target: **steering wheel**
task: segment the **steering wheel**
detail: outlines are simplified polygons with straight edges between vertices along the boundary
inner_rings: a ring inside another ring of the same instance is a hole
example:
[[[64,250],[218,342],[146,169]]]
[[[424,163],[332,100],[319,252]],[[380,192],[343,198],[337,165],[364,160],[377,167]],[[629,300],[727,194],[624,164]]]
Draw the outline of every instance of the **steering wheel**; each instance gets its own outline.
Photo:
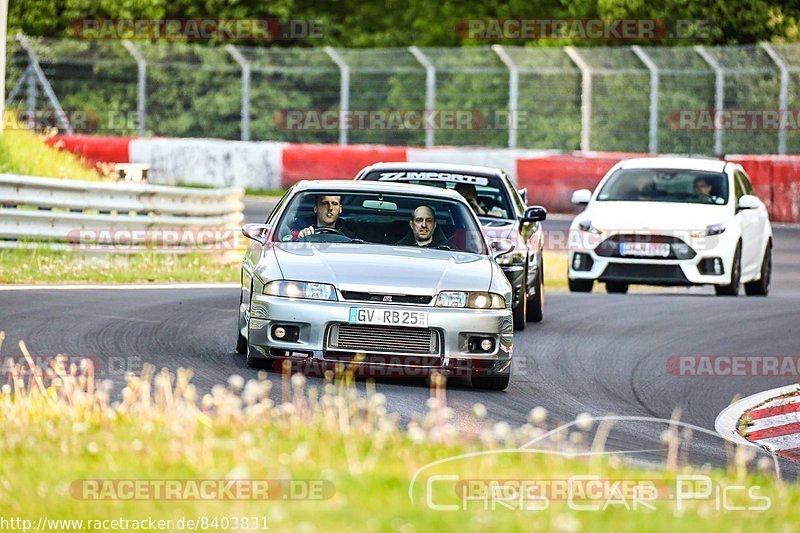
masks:
[[[327,233],[332,234],[336,234],[347,237],[341,232],[341,231],[335,228],[329,227],[323,227],[315,229],[315,233],[319,234],[320,233],[324,234]]]

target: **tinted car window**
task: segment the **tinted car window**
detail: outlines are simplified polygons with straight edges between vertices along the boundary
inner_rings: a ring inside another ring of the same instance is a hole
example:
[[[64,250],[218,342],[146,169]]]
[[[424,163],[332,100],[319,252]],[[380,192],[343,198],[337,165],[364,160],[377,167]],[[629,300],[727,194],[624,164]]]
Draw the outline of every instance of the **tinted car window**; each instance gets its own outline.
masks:
[[[613,173],[603,186],[597,197],[597,201],[639,201],[714,204],[721,205],[728,202],[728,176],[723,173],[677,169],[643,169],[620,169]]]

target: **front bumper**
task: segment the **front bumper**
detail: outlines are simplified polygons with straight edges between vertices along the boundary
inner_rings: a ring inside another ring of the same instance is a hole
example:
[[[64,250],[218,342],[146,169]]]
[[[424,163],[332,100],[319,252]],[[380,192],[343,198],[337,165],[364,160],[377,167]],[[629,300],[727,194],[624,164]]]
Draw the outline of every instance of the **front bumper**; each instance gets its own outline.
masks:
[[[726,285],[730,283],[734,252],[738,241],[735,236],[723,234],[707,241],[701,246],[691,246],[696,255],[690,259],[667,259],[610,257],[598,255],[594,249],[569,250],[568,278],[578,280],[591,280],[665,286],[685,286],[709,284],[718,285]],[[721,262],[724,271],[719,275],[706,273],[701,270],[701,264],[706,260],[713,260],[718,258]],[[590,258],[591,266],[588,270],[576,270],[574,266],[576,253],[581,253]]]
[[[510,309],[494,310],[474,310],[441,308],[425,306],[373,304],[359,301],[322,301],[286,298],[255,294],[253,298],[245,334],[249,339],[251,359],[287,360],[317,367],[321,369],[341,363],[357,367],[389,371],[398,368],[417,370],[437,371],[448,374],[463,372],[466,365],[472,373],[504,373],[509,371],[513,348],[513,323]],[[436,354],[410,354],[399,351],[374,351],[359,353],[350,350],[352,357],[339,348],[334,349],[331,345],[330,333],[334,325],[349,324],[350,307],[366,307],[378,309],[428,311],[428,328],[438,334]],[[299,327],[299,338],[293,342],[280,341],[272,336],[272,327],[277,324]],[[467,339],[471,336],[480,336],[494,339],[494,350],[488,353],[469,352]]]

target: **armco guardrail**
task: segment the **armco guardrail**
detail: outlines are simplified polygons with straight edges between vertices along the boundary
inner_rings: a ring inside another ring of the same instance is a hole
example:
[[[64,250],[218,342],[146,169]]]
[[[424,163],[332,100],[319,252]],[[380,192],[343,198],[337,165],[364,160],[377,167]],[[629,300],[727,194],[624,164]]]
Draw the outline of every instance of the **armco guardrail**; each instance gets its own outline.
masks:
[[[243,221],[243,190],[239,188],[207,189],[138,184],[103,183],[0,174],[0,243],[13,246],[20,241],[74,242],[79,232],[94,232],[96,245],[118,244],[119,236],[124,232],[126,243],[132,245],[153,243],[152,231],[173,230],[193,231],[237,228]],[[231,238],[224,230],[204,233],[204,243]],[[186,244],[197,242],[189,239]]]

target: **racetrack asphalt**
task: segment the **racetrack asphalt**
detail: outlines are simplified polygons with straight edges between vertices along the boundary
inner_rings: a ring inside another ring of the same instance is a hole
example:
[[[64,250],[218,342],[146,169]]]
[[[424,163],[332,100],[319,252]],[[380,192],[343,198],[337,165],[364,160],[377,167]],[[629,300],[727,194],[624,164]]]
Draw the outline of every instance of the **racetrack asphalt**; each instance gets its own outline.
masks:
[[[669,419],[679,407],[682,421],[713,431],[715,418],[733,399],[800,381],[796,374],[780,376],[683,376],[670,361],[674,356],[769,355],[800,356],[800,227],[775,225],[773,289],[769,297],[715,297],[711,288],[669,289],[612,296],[596,285],[593,294],[547,293],[544,322],[530,325],[515,337],[515,365],[510,387],[504,392],[479,391],[457,380],[448,385],[447,399],[459,426],[477,424],[470,411],[475,401],[485,404],[490,419],[517,425],[526,423],[531,408],[544,406],[551,424],[573,421],[580,412],[598,416],[609,414]],[[258,371],[247,367],[243,356],[234,353],[238,289],[229,287],[210,288],[137,290],[83,289],[64,291],[0,291],[0,329],[6,333],[2,356],[19,356],[18,342],[23,339],[32,355],[45,356],[59,353],[96,358],[102,375],[114,381],[116,392],[124,385],[123,370],[138,371],[144,362],[174,370],[183,366],[194,370],[193,381],[202,393],[234,374],[253,379]],[[617,422],[608,441],[608,449],[638,451],[643,461],[663,460],[662,432],[668,427],[661,422]],[[388,410],[400,413],[405,421],[424,412],[429,392],[425,380],[383,380],[379,380],[376,388],[386,396]],[[726,462],[724,440],[694,432],[688,458],[695,464]],[[258,223],[275,201],[247,202],[246,219]],[[569,221],[563,217],[545,222],[545,230],[563,230]],[[319,384],[319,378],[309,377],[309,385]]]

